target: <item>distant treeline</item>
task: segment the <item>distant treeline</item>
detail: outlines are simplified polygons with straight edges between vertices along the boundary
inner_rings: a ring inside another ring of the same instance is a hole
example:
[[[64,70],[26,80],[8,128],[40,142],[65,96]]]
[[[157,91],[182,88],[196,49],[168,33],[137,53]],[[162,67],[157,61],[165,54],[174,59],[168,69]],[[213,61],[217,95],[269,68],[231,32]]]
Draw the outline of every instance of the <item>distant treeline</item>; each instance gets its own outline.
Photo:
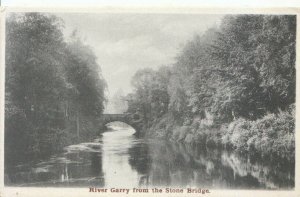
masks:
[[[66,145],[80,141],[86,140],[98,131],[94,128],[94,119],[98,117],[103,111],[105,98],[104,91],[106,87],[106,83],[101,74],[100,66],[96,62],[96,58],[91,48],[80,41],[75,32],[67,40],[63,35],[63,22],[58,18],[51,15],[35,13],[28,13],[24,14],[13,14],[8,17],[6,21],[6,64],[5,105],[5,160],[7,163],[40,158],[61,150]]]
[[[294,156],[294,145],[295,79],[295,72],[296,16],[254,15],[227,15],[222,20],[219,27],[209,29],[203,34],[195,37],[185,45],[180,52],[174,65],[161,67],[156,71],[149,68],[140,70],[132,77],[132,84],[135,89],[134,93],[127,95],[129,113],[135,113],[141,116],[148,135],[161,137],[189,143],[200,143],[207,146],[224,146],[233,148],[240,151],[244,151],[262,153],[266,155]]]

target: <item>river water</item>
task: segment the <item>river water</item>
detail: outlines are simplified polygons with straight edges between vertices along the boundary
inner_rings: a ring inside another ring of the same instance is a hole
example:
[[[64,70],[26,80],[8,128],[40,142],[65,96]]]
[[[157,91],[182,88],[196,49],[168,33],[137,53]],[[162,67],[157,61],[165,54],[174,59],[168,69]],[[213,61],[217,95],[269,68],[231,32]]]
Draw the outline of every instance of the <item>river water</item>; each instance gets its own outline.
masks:
[[[133,135],[135,132],[132,128],[118,125],[110,125],[111,129],[104,133],[92,142],[83,143],[72,145],[65,147],[64,152],[53,156],[47,160],[13,166],[5,177],[5,184],[9,186],[35,186],[42,187],[46,186],[63,187],[114,187],[121,186],[125,188],[141,187],[142,188],[155,186],[166,187],[198,187],[212,189],[294,189],[294,164],[290,162],[254,159],[246,155],[242,156],[228,151],[212,149],[211,150],[204,147],[193,147],[178,143],[154,140],[147,140],[138,138]]]

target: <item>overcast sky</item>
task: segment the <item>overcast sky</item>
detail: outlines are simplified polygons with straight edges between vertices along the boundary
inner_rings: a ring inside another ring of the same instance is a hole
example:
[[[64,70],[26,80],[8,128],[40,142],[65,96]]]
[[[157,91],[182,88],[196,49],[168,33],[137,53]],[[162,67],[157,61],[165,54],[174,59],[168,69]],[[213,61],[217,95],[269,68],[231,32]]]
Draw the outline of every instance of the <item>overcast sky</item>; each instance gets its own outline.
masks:
[[[97,60],[102,69],[102,73],[108,84],[108,97],[113,96],[118,89],[122,89],[124,93],[131,92],[131,87],[130,82],[131,78],[138,69],[149,67],[156,69],[162,65],[170,65],[174,62],[174,58],[179,53],[186,41],[192,39],[194,35],[203,33],[208,28],[218,25],[222,17],[219,15],[203,15],[181,14],[88,14],[80,14],[69,13],[65,14],[56,14],[65,21],[65,35],[70,35],[73,30],[77,29],[80,37],[89,45],[93,48],[98,60]]]

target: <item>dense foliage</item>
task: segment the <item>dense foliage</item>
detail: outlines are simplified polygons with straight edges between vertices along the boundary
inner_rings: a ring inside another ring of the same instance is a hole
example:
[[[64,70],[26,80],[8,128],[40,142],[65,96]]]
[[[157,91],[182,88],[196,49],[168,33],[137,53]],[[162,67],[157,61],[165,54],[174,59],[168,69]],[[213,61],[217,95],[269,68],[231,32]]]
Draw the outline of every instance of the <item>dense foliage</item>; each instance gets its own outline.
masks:
[[[232,147],[247,150],[251,147],[258,151],[270,153],[272,147],[281,155],[293,154],[294,144],[294,123],[294,116],[290,108],[294,108],[295,96],[295,56],[296,16],[252,15],[228,15],[223,18],[221,25],[217,28],[208,29],[203,35],[197,36],[186,44],[178,56],[175,65],[164,67],[157,71],[149,69],[139,70],[133,78],[132,83],[135,89],[134,93],[128,96],[128,112],[140,114],[150,134],[190,142],[205,136],[205,143],[212,144],[227,144],[224,140],[228,138]],[[250,126],[232,130],[223,125],[242,120]],[[243,135],[245,129],[249,135],[243,144]],[[260,148],[255,144],[263,144],[269,148]],[[288,140],[288,149],[281,146]],[[221,125],[225,132],[221,133]],[[267,140],[269,144],[259,140]],[[221,139],[222,135],[226,136]]]
[[[38,158],[60,150],[66,145],[86,138],[92,135],[91,129],[93,124],[92,120],[100,116],[104,107],[104,91],[106,87],[106,83],[102,77],[100,67],[96,62],[96,58],[92,50],[73,35],[69,42],[65,41],[62,31],[63,25],[62,21],[53,16],[36,13],[27,13],[25,14],[17,14],[9,16],[6,23],[6,78],[5,101],[5,161],[9,162],[27,159]]]

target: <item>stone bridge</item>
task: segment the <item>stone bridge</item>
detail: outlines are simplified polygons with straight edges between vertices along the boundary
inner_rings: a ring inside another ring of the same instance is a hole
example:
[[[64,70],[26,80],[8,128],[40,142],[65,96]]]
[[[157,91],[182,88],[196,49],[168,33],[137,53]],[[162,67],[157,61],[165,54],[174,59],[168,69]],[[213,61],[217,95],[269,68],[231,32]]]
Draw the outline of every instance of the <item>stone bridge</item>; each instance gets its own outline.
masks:
[[[102,114],[101,120],[100,121],[102,126],[104,126],[109,123],[117,121],[125,123],[129,125],[135,129],[137,134],[139,134],[142,128],[142,125],[141,120],[139,115],[135,114]]]

